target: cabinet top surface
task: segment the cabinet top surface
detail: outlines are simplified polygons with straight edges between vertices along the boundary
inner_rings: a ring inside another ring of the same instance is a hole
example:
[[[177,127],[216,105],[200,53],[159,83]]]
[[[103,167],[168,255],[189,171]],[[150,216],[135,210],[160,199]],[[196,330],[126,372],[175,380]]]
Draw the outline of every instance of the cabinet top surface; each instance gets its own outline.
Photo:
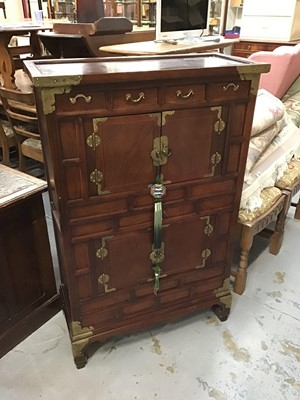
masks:
[[[136,57],[122,57],[75,59],[45,60],[25,61],[27,71],[31,78],[35,87],[40,87],[63,86],[77,82],[77,84],[82,83],[126,82],[129,80],[140,81],[170,78],[196,77],[234,75],[241,73],[259,74],[269,71],[269,64],[255,63],[248,60],[216,53],[209,53],[205,54],[193,54],[179,55]]]

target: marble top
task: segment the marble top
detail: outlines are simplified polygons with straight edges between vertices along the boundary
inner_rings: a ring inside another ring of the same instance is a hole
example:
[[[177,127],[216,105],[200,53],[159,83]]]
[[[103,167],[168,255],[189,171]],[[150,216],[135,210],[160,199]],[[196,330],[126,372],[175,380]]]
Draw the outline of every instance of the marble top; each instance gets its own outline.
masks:
[[[48,184],[44,181],[31,176],[11,168],[1,165],[0,166],[0,207],[6,206],[12,202],[25,198],[39,191],[44,191]]]

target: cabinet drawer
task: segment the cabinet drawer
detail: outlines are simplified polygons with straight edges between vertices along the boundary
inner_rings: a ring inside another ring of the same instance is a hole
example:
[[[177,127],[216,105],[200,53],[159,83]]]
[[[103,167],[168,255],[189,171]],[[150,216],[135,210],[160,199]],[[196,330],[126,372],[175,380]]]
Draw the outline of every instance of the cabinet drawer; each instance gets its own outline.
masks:
[[[236,82],[226,82],[207,85],[206,92],[206,99],[209,101],[214,101],[227,100],[247,97],[249,94],[250,86],[250,82],[246,81],[238,81]]]
[[[164,103],[167,105],[183,104],[186,105],[193,103],[200,103],[205,101],[205,85],[185,85],[183,86],[171,86],[166,88],[165,92],[165,96]]]
[[[114,110],[123,111],[130,111],[128,112],[143,110],[158,105],[158,88],[128,88],[128,89],[116,91],[113,91],[112,96],[112,105]]]
[[[78,90],[73,90],[69,93],[58,95],[56,97],[56,109],[58,114],[71,111],[80,112],[81,115],[86,111],[90,112],[96,110],[98,114],[101,110],[106,111],[107,107],[106,95],[105,91],[97,91],[85,90],[83,87]]]

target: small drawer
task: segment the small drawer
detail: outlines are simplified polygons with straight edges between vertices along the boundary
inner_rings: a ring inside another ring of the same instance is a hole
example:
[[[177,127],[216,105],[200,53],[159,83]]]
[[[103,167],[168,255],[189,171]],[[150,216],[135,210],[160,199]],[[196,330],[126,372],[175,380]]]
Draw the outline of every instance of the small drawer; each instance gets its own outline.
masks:
[[[250,88],[250,81],[239,81],[235,82],[227,82],[212,84],[207,85],[206,90],[206,99],[209,101],[215,101],[235,99],[248,97]]]
[[[113,91],[112,96],[112,104],[113,110],[136,111],[145,109],[149,109],[149,107],[154,107],[158,105],[158,88],[129,88],[124,90]]]
[[[168,105],[185,104],[203,103],[205,100],[205,85],[196,85],[190,84],[192,85],[176,86],[167,87],[165,91],[165,98],[164,103]]]
[[[101,110],[107,110],[106,95],[104,91],[100,91],[94,92],[83,88],[77,91],[73,90],[69,93],[65,93],[60,95],[56,95],[56,108],[60,114],[69,111],[76,111],[81,113],[79,114],[96,110],[99,112]]]

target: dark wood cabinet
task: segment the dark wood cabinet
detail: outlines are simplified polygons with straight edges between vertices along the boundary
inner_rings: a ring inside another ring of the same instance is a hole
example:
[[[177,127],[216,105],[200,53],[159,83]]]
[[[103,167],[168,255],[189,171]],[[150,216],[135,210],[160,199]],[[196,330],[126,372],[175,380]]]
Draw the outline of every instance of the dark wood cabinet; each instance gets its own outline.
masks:
[[[0,166],[0,179],[1,183],[0,196],[0,214],[1,218],[0,239],[0,358],[60,310],[60,303],[56,288],[43,203],[42,194],[46,189],[46,182],[34,178],[30,176],[4,166]]]
[[[86,364],[86,347],[90,342],[147,328],[211,306],[221,320],[226,319],[230,311],[231,295],[229,283],[232,249],[256,94],[260,73],[268,71],[269,65],[251,63],[217,54],[195,55],[188,55],[48,61],[36,61],[25,64],[32,79],[37,100],[55,226],[62,278],[62,290],[74,357],[78,368]]]
[[[241,40],[233,45],[232,55],[242,57],[248,57],[252,54],[259,51],[272,51],[276,48],[280,46],[293,46],[299,43],[300,41],[287,41],[289,42],[283,41],[264,41],[258,40],[252,39],[254,40]]]

